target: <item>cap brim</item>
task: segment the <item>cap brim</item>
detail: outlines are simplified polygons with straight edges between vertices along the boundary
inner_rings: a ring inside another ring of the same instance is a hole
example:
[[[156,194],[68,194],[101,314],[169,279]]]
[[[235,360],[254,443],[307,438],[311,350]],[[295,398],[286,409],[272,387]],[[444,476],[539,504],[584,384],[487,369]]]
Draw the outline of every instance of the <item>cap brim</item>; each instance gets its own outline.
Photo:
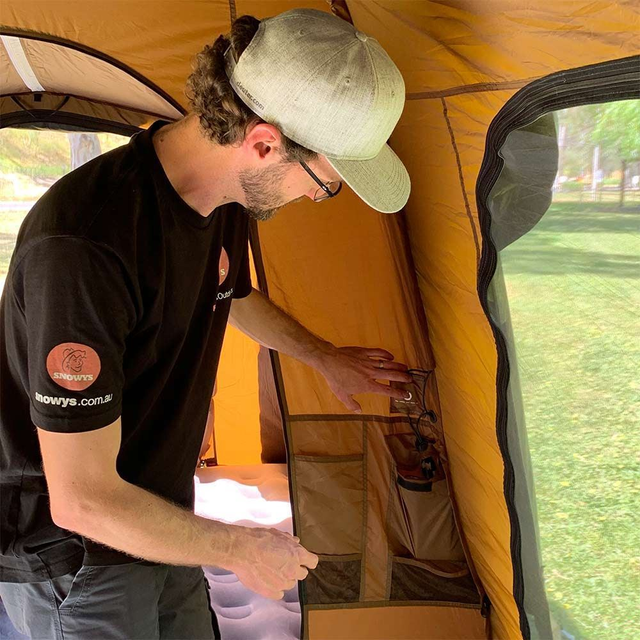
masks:
[[[375,158],[368,160],[344,160],[327,156],[328,161],[348,185],[363,201],[376,210],[385,213],[395,213],[404,207],[409,197],[411,186],[409,175],[402,162],[389,146],[385,144],[381,151]]]

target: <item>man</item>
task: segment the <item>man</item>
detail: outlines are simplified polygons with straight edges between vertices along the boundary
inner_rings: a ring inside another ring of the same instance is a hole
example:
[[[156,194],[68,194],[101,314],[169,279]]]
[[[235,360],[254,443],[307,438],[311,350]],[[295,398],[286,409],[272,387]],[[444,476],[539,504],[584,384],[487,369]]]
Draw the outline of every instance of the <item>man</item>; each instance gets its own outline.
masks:
[[[247,250],[248,216],[265,221],[280,207],[306,196],[318,201],[336,196],[344,180],[372,207],[389,212],[402,208],[408,197],[409,181],[404,167],[385,144],[402,111],[405,89],[399,72],[378,43],[340,19],[318,11],[294,10],[261,23],[247,15],[233,24],[231,33],[200,53],[188,86],[194,113],[171,125],[160,122],[133,137],[129,145],[101,156],[62,179],[35,205],[22,226],[1,304],[2,356],[2,541],[0,560],[0,594],[16,627],[35,638],[211,638],[219,635],[200,565],[215,565],[233,571],[246,586],[267,597],[279,598],[317,565],[317,557],[303,548],[297,538],[276,531],[232,526],[193,515],[193,473],[202,441],[226,320],[262,344],[295,357],[322,372],[334,393],[352,411],[360,410],[351,394],[371,392],[398,398],[403,394],[383,381],[409,381],[406,368],[384,349],[338,348],[316,337],[250,287]]]

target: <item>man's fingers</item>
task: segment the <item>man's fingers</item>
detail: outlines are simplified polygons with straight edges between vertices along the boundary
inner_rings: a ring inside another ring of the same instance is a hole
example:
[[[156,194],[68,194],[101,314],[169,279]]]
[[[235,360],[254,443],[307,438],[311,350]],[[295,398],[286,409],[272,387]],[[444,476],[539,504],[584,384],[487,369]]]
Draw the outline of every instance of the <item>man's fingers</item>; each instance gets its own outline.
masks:
[[[296,579],[300,581],[304,580],[308,575],[309,573],[308,569],[304,567],[299,567],[296,572]]]
[[[365,349],[366,354],[370,357],[375,358],[381,358],[387,360],[393,360],[394,358],[393,354],[383,349],[379,349]]]
[[[381,370],[406,372],[408,368],[405,364],[393,361],[382,360],[384,366],[380,367],[381,360],[373,361],[369,359],[369,366],[373,368]],[[409,376],[411,374],[405,374]]]
[[[412,377],[408,374],[400,370],[396,370],[376,369],[375,379],[395,381],[406,383],[412,382]]]
[[[352,412],[361,413],[361,406],[350,396],[342,396],[344,397],[339,397],[340,401],[344,404],[347,409]]]
[[[318,564],[318,556],[312,553],[301,547],[299,553],[299,561],[300,565],[308,567],[310,569],[315,569]]]
[[[270,530],[274,532],[278,536],[286,538],[289,541],[294,540],[299,543],[299,539],[288,532],[282,531],[271,527]]]
[[[362,413],[362,410],[360,404],[354,401],[352,401],[352,408],[351,406],[350,410],[356,413]]]
[[[407,396],[408,392],[402,389],[398,389],[390,386],[374,382],[375,389],[374,387],[371,392],[384,395],[394,398],[408,400]]]

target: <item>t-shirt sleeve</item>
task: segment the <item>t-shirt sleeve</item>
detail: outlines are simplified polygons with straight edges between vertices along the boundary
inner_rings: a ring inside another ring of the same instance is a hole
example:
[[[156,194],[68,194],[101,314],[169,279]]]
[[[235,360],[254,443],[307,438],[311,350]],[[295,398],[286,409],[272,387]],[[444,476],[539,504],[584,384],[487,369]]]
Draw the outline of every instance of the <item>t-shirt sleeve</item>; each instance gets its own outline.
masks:
[[[121,260],[109,249],[85,239],[76,237],[53,237],[41,241],[29,250],[17,267],[13,280],[15,294],[24,314],[26,345],[23,361],[15,364],[23,368],[21,378],[28,381],[31,419],[35,425],[49,431],[64,432],[83,432],[103,427],[115,421],[121,414],[124,379],[123,366],[126,339],[136,323],[135,306],[129,280]]]
[[[247,297],[251,293],[252,289],[252,285],[250,272],[249,255],[249,243],[248,240],[243,243],[243,249],[240,260],[240,264],[235,284],[233,297],[234,299]]]

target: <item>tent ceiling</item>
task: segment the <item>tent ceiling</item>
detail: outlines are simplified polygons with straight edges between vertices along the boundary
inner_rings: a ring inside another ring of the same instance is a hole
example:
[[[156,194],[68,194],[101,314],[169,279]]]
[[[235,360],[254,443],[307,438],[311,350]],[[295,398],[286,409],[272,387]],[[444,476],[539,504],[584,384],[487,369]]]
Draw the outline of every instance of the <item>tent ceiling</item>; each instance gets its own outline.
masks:
[[[6,55],[1,56],[3,64],[11,64],[21,82],[27,89],[37,92],[44,92],[45,88],[40,83],[26,55],[24,48],[20,39],[13,36],[0,36]],[[20,91],[21,87],[19,82],[17,86],[13,88],[13,92]],[[11,86],[6,88],[12,90]]]
[[[143,0],[88,2],[81,0],[3,0],[0,33],[48,38],[93,51],[113,62],[113,67],[99,70],[91,90],[96,92],[95,98],[120,107],[139,109],[142,102],[157,116],[172,118],[170,106],[187,108],[184,85],[194,54],[228,28],[233,17],[248,13],[262,18],[296,7],[307,7],[344,14],[348,9],[355,24],[375,36],[390,53],[405,77],[408,100],[420,100],[462,93],[517,89],[550,72],[584,65],[584,52],[588,49],[590,63],[634,55],[639,47],[640,27],[636,0],[605,0],[595,3],[578,0],[534,8],[526,0],[459,0],[439,3],[422,0],[225,0],[159,0],[153,3]],[[65,77],[78,61],[79,51],[69,50],[59,57],[61,74],[43,79],[58,86],[86,87],[86,75],[72,73]],[[131,85],[126,104],[103,95],[117,68],[131,69],[143,87]],[[22,40],[22,45],[40,83],[39,73],[47,74],[49,47]],[[146,101],[147,84],[169,100],[166,106],[157,95]],[[15,85],[16,75],[3,64],[2,77],[11,76],[9,86]],[[68,87],[59,92],[74,93]],[[80,67],[87,71],[86,59]],[[536,55],[522,55],[525,50]]]
[[[160,94],[159,90],[137,78],[134,74],[88,51],[81,51],[66,44],[43,41],[35,36],[21,37],[3,34],[0,38],[0,65],[2,76],[3,95],[1,101],[3,125],[14,124],[17,115],[24,116],[25,112],[37,111],[33,119],[42,123],[47,121],[46,110],[56,115],[62,106],[67,107],[62,113],[71,111],[81,119],[83,115],[125,125],[139,126],[156,118],[176,119],[182,115],[182,110],[175,101]],[[67,97],[71,97],[75,100],[70,105]],[[57,115],[55,119],[59,124],[60,119]]]

